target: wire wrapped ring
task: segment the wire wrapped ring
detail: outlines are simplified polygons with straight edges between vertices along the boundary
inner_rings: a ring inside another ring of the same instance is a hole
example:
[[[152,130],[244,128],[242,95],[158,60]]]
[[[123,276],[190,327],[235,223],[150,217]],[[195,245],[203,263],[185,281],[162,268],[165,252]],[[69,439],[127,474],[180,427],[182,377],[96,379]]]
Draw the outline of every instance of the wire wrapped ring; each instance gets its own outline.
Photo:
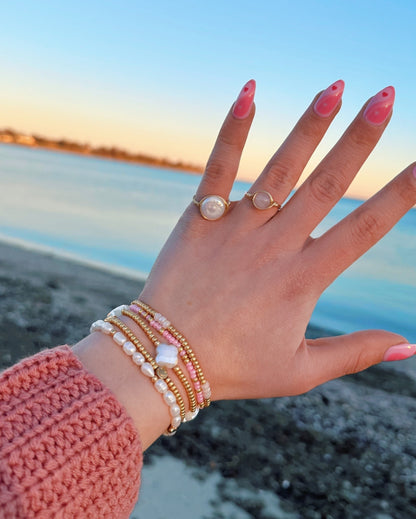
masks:
[[[207,195],[199,201],[196,200],[195,195],[193,198],[193,203],[198,206],[201,216],[205,219],[211,221],[218,220],[225,214],[228,209],[230,205],[230,201],[225,200],[224,198],[218,195]]]
[[[259,191],[254,193],[246,192],[244,196],[251,200],[255,208],[262,210],[271,209],[269,208],[275,207],[280,210],[282,206],[274,200],[272,196],[269,192],[265,191]]]

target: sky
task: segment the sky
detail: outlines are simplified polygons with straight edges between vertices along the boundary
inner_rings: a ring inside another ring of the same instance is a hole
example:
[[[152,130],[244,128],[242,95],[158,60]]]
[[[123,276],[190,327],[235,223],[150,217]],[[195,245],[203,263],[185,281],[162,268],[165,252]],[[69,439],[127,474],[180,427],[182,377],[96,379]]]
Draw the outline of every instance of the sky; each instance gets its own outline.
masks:
[[[23,132],[40,134],[53,138],[66,138],[98,145],[115,145],[129,150],[204,165],[223,120],[244,83],[253,77],[257,82],[256,115],[240,167],[239,178],[247,180],[256,177],[316,94],[338,79],[344,79],[346,85],[342,109],[305,171],[307,175],[337,140],[366,100],[387,85],[397,88],[394,116],[382,139],[348,192],[349,196],[364,198],[370,196],[416,158],[415,136],[416,106],[416,2],[412,0],[344,1],[305,0],[209,1],[82,1],[62,2],[21,0],[14,2],[0,1],[2,73],[0,128],[10,127]]]

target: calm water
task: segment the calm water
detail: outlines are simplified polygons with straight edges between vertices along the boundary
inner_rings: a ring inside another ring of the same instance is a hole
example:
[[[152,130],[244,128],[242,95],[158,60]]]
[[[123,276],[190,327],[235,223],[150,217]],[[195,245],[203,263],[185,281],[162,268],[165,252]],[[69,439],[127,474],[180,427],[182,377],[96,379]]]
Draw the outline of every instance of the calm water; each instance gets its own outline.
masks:
[[[0,145],[0,238],[4,240],[18,239],[35,247],[46,246],[60,253],[70,254],[87,261],[97,262],[113,268],[129,269],[144,275],[149,272],[158,252],[194,193],[200,177],[183,173],[47,151]],[[404,334],[410,341],[416,341],[416,210],[412,210],[401,221],[395,229],[345,273],[322,296],[312,319],[316,324],[345,332],[366,328],[382,328]],[[343,199],[317,230],[318,235],[359,205],[358,201]],[[248,183],[237,182],[230,198],[239,199],[248,188]]]

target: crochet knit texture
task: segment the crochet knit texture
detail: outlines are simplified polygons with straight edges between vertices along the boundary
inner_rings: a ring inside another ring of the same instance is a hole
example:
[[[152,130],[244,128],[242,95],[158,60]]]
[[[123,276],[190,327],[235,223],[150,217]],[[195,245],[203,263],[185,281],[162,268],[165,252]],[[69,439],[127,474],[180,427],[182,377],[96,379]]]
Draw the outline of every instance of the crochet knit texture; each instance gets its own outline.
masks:
[[[86,370],[68,346],[62,346],[44,351],[24,360],[0,374],[0,517],[9,519],[20,518],[95,518],[129,518],[138,496],[142,463],[142,450],[137,430],[131,418],[110,390]]]

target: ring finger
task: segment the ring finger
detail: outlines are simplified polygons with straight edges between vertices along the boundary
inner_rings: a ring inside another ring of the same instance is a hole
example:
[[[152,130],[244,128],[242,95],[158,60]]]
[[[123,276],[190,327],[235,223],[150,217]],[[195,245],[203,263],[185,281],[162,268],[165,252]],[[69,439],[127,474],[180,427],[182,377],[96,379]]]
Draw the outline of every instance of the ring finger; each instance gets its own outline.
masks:
[[[321,93],[317,95],[313,101],[284,142],[270,160],[263,171],[244,198],[242,206],[246,209],[253,206],[256,210],[256,225],[274,216],[284,201],[290,194],[306,165],[340,108],[344,85],[343,80],[338,80]]]

